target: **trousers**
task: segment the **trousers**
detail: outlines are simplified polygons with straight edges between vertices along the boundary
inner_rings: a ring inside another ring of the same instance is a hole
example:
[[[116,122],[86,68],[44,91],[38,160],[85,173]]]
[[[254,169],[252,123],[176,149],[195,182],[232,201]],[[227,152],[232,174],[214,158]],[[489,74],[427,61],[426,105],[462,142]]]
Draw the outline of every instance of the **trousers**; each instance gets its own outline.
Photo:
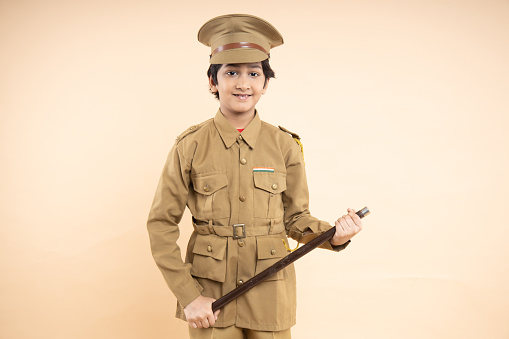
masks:
[[[218,328],[214,327],[206,328],[196,329],[189,327],[189,331],[190,339],[291,339],[291,329],[284,330],[280,331],[259,331],[248,329],[239,328],[235,326],[232,326],[224,328]]]

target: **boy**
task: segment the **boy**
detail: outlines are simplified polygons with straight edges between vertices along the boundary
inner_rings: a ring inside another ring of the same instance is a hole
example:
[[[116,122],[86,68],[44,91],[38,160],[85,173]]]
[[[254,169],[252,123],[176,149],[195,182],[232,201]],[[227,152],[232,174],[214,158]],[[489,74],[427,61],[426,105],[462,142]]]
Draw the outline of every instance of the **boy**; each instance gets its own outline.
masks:
[[[148,227],[153,255],[170,288],[178,300],[177,317],[188,321],[190,338],[290,338],[290,328],[295,324],[296,304],[295,273],[292,264],[213,314],[211,308],[212,302],[279,260],[288,253],[287,235],[303,244],[329,229],[330,225],[311,216],[308,209],[308,191],[301,148],[294,138],[299,139],[297,135],[262,122],[255,107],[261,96],[266,93],[270,80],[274,75],[268,61],[270,48],[283,44],[282,36],[270,23],[250,15],[234,14],[217,17],[204,24],[198,34],[198,40],[212,49],[208,74],[210,89],[219,101],[220,107],[214,118],[192,127],[179,136],[168,157],[156,193],[148,221]],[[335,221],[336,233],[329,243],[325,243],[322,247],[338,251],[344,249],[352,237],[363,228],[360,219],[351,208],[348,213]],[[176,243],[179,233],[178,226],[186,205],[192,213],[194,230],[189,240],[185,264],[181,259],[180,250]]]

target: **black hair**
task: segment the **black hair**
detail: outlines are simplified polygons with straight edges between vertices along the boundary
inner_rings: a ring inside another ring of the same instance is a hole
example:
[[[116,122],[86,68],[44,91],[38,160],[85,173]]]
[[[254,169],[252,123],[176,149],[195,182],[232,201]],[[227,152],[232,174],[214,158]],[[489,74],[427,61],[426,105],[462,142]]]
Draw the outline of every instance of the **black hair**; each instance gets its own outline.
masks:
[[[275,73],[271,67],[269,63],[269,59],[266,59],[261,62],[262,68],[263,73],[265,77],[265,81],[264,86],[264,88],[270,78],[275,78]],[[223,65],[224,64],[211,64],[207,72],[207,77],[212,79],[213,82],[216,86],[218,82],[217,75],[217,74],[219,70]],[[219,101],[219,93],[217,92],[210,92],[216,97]]]

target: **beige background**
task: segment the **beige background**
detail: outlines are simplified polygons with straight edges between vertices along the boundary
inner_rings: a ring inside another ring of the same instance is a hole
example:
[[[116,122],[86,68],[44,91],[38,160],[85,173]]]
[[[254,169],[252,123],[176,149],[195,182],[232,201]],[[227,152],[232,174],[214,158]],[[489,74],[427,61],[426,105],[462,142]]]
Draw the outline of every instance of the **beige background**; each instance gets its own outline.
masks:
[[[343,253],[314,252],[297,263],[299,297],[298,324],[293,330],[293,338],[509,338],[509,235],[507,214],[509,121],[509,1],[496,0],[368,1],[260,1],[241,4],[236,1],[124,1],[116,0],[58,1],[0,0],[0,136],[1,140],[0,255],[0,338],[78,338],[184,338],[188,325],[173,318],[175,301],[151,258],[145,222],[162,166],[177,134],[191,125],[212,117],[219,105],[207,91],[206,71],[209,51],[195,40],[199,26],[213,16],[234,12],[251,13],[267,19],[281,31],[287,44],[272,51],[272,64],[278,76],[258,106],[262,119],[300,133],[304,144],[313,215],[332,222],[347,208],[369,206],[373,213],[365,220],[365,229]],[[189,234],[189,214],[182,225],[184,238]]]

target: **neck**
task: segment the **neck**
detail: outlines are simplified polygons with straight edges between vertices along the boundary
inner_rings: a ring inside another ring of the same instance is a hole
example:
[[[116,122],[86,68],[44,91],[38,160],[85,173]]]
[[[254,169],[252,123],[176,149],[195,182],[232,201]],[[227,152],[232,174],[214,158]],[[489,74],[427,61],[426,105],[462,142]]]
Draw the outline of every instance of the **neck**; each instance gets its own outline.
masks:
[[[237,129],[245,129],[250,122],[251,122],[255,115],[255,111],[235,114],[229,114],[221,110],[221,112],[226,119]]]

